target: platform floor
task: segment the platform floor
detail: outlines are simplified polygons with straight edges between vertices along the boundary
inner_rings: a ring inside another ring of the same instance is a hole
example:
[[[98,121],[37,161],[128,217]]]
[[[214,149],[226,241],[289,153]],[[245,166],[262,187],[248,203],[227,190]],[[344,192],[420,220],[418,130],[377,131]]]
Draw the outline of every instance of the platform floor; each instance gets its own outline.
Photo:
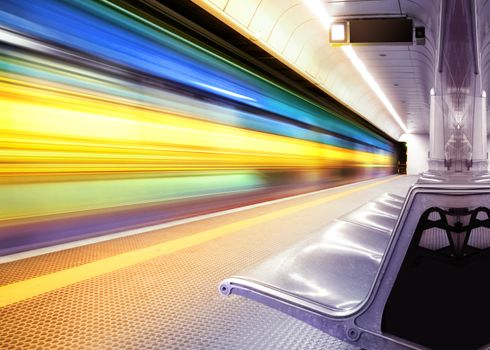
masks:
[[[21,256],[0,257],[0,315],[0,349],[349,349],[353,348],[293,318],[252,301],[234,296],[227,298],[218,295],[217,286],[221,280],[286,248],[307,234],[385,192],[405,195],[410,185],[417,179],[413,176],[394,176],[334,188],[212,217],[146,232],[9,262]]]

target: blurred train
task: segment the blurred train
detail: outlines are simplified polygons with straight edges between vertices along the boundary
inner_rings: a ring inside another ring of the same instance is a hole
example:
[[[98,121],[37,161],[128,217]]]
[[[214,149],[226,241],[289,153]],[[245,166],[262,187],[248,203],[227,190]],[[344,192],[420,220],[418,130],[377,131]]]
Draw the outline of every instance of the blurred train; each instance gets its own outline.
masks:
[[[0,255],[13,252],[229,208],[393,173],[396,169],[395,143],[343,116],[338,115],[219,55],[208,48],[204,48],[139,14],[129,12],[115,2],[84,0],[2,0],[0,6],[0,188]]]

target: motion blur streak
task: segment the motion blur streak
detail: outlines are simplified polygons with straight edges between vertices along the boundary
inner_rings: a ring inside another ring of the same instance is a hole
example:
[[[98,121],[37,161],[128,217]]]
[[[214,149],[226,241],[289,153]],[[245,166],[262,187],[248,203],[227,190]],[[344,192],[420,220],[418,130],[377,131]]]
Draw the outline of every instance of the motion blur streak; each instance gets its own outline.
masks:
[[[145,18],[139,17],[108,1],[21,1],[5,0],[0,3],[0,180],[0,202],[9,204],[0,208],[0,254],[96,235],[284,196],[392,173],[394,162],[392,142],[355,123],[328,111],[210,51],[206,50]]]

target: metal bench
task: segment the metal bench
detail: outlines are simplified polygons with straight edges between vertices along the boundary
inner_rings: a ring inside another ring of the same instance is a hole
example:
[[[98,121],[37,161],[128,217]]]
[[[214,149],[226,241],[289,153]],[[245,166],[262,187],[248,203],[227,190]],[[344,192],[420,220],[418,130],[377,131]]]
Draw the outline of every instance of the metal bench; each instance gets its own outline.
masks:
[[[466,310],[464,298],[472,298],[464,287],[479,289],[474,294],[480,296],[482,292],[490,293],[490,287],[485,287],[482,271],[490,267],[490,252],[490,219],[480,206],[490,207],[490,178],[483,176],[452,178],[425,173],[410,190],[406,199],[395,195],[386,194],[342,217],[283,252],[237,275],[223,281],[218,288],[223,295],[236,294],[258,301],[304,321],[344,341],[366,349],[477,349],[490,343],[490,336],[483,326],[476,324],[475,317],[486,317],[490,311],[490,298],[478,301],[479,309]],[[426,244],[433,238],[440,244],[431,251]],[[464,231],[467,238],[458,239]],[[447,288],[453,282],[459,287]],[[453,319],[452,314],[464,319]]]

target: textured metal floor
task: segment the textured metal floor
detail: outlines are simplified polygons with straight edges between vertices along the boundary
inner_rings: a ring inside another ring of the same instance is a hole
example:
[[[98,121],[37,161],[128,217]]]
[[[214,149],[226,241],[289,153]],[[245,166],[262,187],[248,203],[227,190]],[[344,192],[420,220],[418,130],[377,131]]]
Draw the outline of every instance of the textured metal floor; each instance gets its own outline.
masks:
[[[223,298],[216,292],[219,281],[287,247],[321,226],[384,192],[404,195],[415,177],[404,176],[383,184],[279,218],[264,222],[170,254],[166,254],[58,289],[0,308],[0,349],[246,349],[354,349],[295,319],[257,303],[239,297]],[[326,197],[362,185],[353,185],[287,201],[165,229],[17,261],[0,265],[0,284],[4,286],[23,280],[52,273],[98,260],[200,232]]]

